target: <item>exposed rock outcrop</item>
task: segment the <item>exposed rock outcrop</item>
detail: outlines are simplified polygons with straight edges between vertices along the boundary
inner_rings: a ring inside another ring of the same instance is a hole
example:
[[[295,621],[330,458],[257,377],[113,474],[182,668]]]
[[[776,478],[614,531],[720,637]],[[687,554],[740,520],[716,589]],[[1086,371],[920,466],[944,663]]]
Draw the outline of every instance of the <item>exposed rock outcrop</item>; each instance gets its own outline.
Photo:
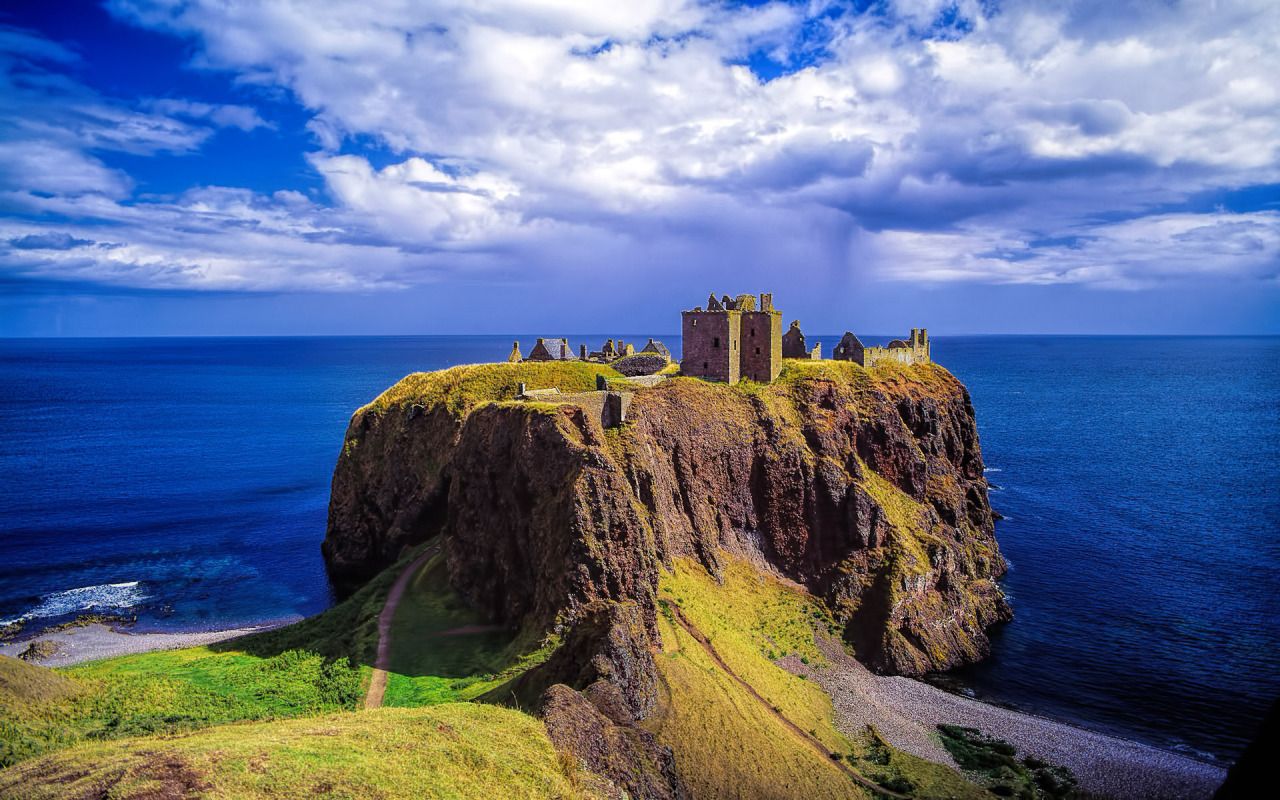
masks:
[[[620,638],[634,643],[636,627],[653,637],[657,573],[672,558],[689,555],[715,573],[727,552],[803,584],[829,604],[861,659],[879,671],[916,674],[972,662],[988,653],[987,628],[1010,614],[995,580],[1005,568],[996,544],[972,405],[965,387],[938,365],[863,367],[839,362],[795,362],[774,385],[732,387],[681,378],[635,393],[628,426],[608,433],[575,406],[511,402],[516,381],[587,384],[602,367],[534,365],[484,365],[410,377],[354,416],[335,475],[324,554],[337,582],[352,586],[394,561],[405,546],[444,532],[451,582],[457,591],[498,621],[525,628],[565,631],[582,621],[603,652]],[[623,692],[637,717],[645,715],[644,691],[634,684]],[[553,676],[581,688],[602,675],[600,671],[576,679]],[[619,602],[633,605],[627,613],[601,610]]]
[[[670,749],[659,744],[653,735],[635,725],[621,692],[614,684],[602,680],[592,684],[582,693],[561,684],[552,685],[542,698],[542,714],[551,739],[557,750],[578,760],[591,772],[605,780],[601,794],[619,798],[650,798],[654,800],[682,800],[689,795],[676,771],[674,756]]]

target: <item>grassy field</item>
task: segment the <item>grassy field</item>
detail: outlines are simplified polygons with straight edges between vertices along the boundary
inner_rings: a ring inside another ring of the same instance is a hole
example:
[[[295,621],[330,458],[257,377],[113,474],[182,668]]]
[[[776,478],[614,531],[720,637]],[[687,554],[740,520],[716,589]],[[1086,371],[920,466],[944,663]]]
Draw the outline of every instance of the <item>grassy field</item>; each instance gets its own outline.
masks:
[[[0,659],[0,768],[84,740],[182,732],[229,722],[290,718],[358,708],[377,650],[377,620],[391,582],[422,549],[418,548],[341,604],[317,616],[286,627],[211,646],[151,652],[88,663],[56,671],[30,666],[14,659]],[[473,699],[547,658],[558,642],[525,641],[505,630],[491,627],[448,589],[442,556],[436,556],[413,578],[393,621],[391,659],[385,705],[407,707]]]
[[[699,797],[854,797],[868,794],[770,713],[770,709],[788,719],[874,782],[924,798],[987,798],[985,792],[952,770],[892,749],[871,731],[851,740],[835,728],[831,700],[818,686],[777,666],[772,660],[791,653],[818,665],[823,662],[814,640],[814,626],[828,627],[834,624],[817,601],[801,589],[761,573],[744,562],[729,559],[719,582],[693,561],[681,560],[660,582],[661,602],[677,605],[686,618],[707,637],[727,666],[766,699],[763,705],[727,675],[668,612],[659,619],[664,646],[658,661],[665,688],[663,711],[647,723],[661,741],[676,750],[678,768]]]
[[[382,709],[266,723],[226,725],[179,736],[81,744],[0,772],[0,798],[51,800],[82,796],[130,799],[194,796],[248,798],[495,798],[588,798],[590,782],[575,765],[559,760],[540,721],[518,711],[480,704],[456,703],[417,709]]]

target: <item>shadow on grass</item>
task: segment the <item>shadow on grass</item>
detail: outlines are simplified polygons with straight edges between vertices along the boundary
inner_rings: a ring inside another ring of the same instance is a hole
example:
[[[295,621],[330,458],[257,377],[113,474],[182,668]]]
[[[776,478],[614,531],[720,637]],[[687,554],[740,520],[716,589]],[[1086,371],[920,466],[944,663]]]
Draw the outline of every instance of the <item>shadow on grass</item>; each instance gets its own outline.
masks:
[[[443,556],[437,556],[427,563],[411,581],[397,609],[392,626],[389,671],[411,677],[432,676],[447,678],[461,678],[501,672],[515,660],[510,653],[517,637],[515,632],[492,624],[484,615],[468,606],[448,585]]]
[[[303,650],[316,653],[333,660],[346,659],[353,666],[374,666],[378,642],[377,620],[391,586],[400,572],[429,545],[430,541],[412,549],[399,561],[376,576],[357,591],[333,607],[317,615],[283,627],[209,645],[208,650],[215,652],[240,652],[263,658],[271,658],[289,650]]]
[[[472,608],[449,587],[444,555],[435,555],[412,577],[397,607],[390,632],[389,682],[383,705],[410,706],[474,699],[543,660],[554,646],[539,641],[537,637],[492,624],[482,613]],[[391,587],[402,572],[437,539],[422,544],[338,605],[314,617],[281,628],[211,645],[208,649],[221,653],[242,653],[269,660],[291,651],[303,651],[323,656],[328,661],[343,661],[353,669],[375,666],[378,646],[378,620]]]

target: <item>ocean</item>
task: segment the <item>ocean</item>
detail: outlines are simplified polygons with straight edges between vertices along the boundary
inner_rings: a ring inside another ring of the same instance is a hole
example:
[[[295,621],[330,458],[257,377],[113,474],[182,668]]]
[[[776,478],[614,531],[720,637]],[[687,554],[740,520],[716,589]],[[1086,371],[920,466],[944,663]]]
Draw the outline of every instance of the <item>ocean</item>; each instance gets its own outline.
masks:
[[[991,660],[947,676],[950,685],[987,700],[1208,759],[1228,761],[1237,756],[1280,689],[1280,338],[1050,337],[935,337],[933,356],[965,382],[973,395],[995,508],[1005,515],[996,532],[1011,569],[1004,582],[1016,619],[996,632]],[[324,610],[333,600],[320,555],[331,474],[351,412],[408,372],[505,358],[515,336],[419,337],[0,340],[0,623],[52,624],[91,611],[136,615],[138,630],[197,630],[295,618]],[[679,337],[661,337],[678,353]]]

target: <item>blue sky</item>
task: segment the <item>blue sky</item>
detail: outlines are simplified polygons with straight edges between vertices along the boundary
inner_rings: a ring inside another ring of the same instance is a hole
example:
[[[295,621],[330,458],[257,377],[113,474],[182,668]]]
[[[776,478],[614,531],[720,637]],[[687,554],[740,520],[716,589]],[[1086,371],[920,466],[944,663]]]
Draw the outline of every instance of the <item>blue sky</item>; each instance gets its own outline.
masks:
[[[616,4],[563,0],[478,2],[171,0],[49,3],[16,1],[0,10],[0,336],[675,331],[678,311],[717,293],[773,290],[783,311],[812,330],[889,332],[922,325],[943,333],[1280,333],[1280,6],[1266,0],[1005,2],[705,3],[653,0]]]

